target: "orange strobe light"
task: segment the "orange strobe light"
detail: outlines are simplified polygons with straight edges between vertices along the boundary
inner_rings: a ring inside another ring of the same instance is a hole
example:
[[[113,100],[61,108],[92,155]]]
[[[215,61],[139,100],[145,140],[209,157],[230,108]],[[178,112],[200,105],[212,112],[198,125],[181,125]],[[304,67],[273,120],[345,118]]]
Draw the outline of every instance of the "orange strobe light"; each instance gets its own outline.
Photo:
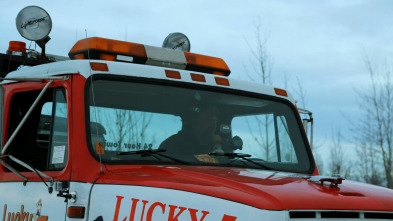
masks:
[[[228,76],[231,72],[224,60],[220,58],[196,54],[188,52],[184,52],[187,61],[187,65],[186,69],[189,70],[204,72],[221,75],[224,76]]]
[[[9,47],[7,51],[7,54],[17,55],[22,56],[27,55],[26,52],[26,44],[25,42],[15,41],[10,41],[9,43]]]
[[[84,58],[108,60],[116,60],[114,59],[116,55],[133,56],[133,63],[139,63],[144,64],[147,59],[146,53],[144,45],[135,43],[121,41],[103,38],[95,37],[84,39],[77,42],[72,48],[69,53],[69,57],[72,59]]]

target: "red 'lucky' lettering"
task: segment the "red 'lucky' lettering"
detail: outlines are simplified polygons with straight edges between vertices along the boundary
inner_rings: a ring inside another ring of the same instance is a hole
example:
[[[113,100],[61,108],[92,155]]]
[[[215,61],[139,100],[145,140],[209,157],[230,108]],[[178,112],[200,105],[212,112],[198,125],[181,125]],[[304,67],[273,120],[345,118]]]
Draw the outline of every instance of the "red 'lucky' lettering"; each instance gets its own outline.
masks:
[[[196,212],[197,214],[198,210],[189,208],[188,210],[189,210],[192,221],[198,221],[197,217]],[[205,217],[210,213],[206,211],[201,211],[203,214],[202,218],[199,221],[203,221]]]
[[[6,221],[7,218],[7,221],[27,221],[38,220],[36,221],[44,220],[48,220],[48,216],[38,216],[34,217],[35,215],[34,213],[30,214],[29,212],[25,212],[24,209],[24,205],[21,205],[21,211],[19,212],[8,212],[7,214],[7,204],[5,204],[4,207],[4,209],[2,221]],[[7,215],[8,213],[8,217]]]
[[[143,200],[142,199],[143,204],[143,208],[142,212],[141,221],[143,221],[144,213],[146,205],[149,201]]]
[[[223,219],[222,217],[222,221],[236,221],[237,217],[227,215],[224,215]]]
[[[136,210],[136,206],[139,201],[139,199],[135,199],[134,198],[130,199],[132,200],[132,206],[130,214],[130,221],[134,221],[135,212]]]
[[[169,205],[170,209],[168,220],[169,221],[178,221],[178,217],[182,214],[182,212],[186,210],[188,208],[183,207],[179,207],[180,211],[175,215],[174,216],[176,208],[178,208],[178,207],[173,205]]]
[[[152,204],[152,207],[151,205],[147,213],[146,221],[150,221],[152,220],[152,216],[154,209],[158,206],[160,206],[164,215],[165,211],[165,208],[166,204],[163,204],[159,202],[156,202]]]
[[[118,221],[118,217],[120,208],[121,202],[124,197],[120,196],[115,196],[117,197],[117,201],[115,210],[114,219],[112,220],[117,221]]]
[[[169,213],[167,219],[169,221],[179,221],[179,217],[183,214],[183,217],[188,214],[183,212],[188,210],[189,214],[189,218],[192,221],[204,221],[204,220],[210,212],[206,211],[200,211],[196,209],[172,205],[168,205],[169,209]],[[141,217],[140,221],[152,221],[153,213],[156,212],[155,214],[162,212],[163,215],[165,215],[167,204],[159,202],[155,202],[150,205],[148,200],[142,200],[143,205],[141,213]],[[139,203],[140,199],[131,198],[132,202],[130,213],[129,221],[134,221],[138,203]],[[115,209],[113,221],[118,221],[122,200],[125,198],[122,196],[116,196],[117,199]],[[221,221],[236,221],[237,217],[233,216],[225,215],[225,213]],[[125,221],[127,220],[127,216],[121,220]],[[146,220],[144,218],[146,210]],[[163,218],[159,220],[164,220]],[[161,211],[158,210],[161,208]],[[180,209],[177,211],[175,210]]]

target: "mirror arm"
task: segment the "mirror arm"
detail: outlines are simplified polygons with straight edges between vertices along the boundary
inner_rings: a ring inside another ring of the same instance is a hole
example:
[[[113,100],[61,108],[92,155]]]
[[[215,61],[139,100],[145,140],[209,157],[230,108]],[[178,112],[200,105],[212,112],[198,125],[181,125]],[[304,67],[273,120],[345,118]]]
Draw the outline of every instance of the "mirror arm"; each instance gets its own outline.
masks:
[[[0,164],[1,164],[9,170],[20,177],[24,180],[23,185],[25,186],[28,180],[27,177],[24,176],[18,171],[6,163],[1,159],[0,160]]]

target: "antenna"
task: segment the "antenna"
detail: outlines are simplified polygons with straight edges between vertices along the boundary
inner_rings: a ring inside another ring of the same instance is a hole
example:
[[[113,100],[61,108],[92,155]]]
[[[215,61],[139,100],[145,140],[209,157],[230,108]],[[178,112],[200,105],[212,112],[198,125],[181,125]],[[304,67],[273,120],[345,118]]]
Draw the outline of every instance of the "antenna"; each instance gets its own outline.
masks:
[[[187,36],[181,33],[177,32],[176,32],[168,35],[165,39],[162,46],[164,48],[172,49],[178,51],[184,51],[189,52],[190,50],[190,42]]]
[[[92,77],[91,68],[90,69],[90,80],[91,86],[92,92],[91,90],[93,101],[95,117],[95,120],[96,134],[98,138],[98,122],[96,105],[95,100],[94,89]],[[100,143],[96,141],[93,145],[96,146],[97,144],[98,148],[98,151],[100,167],[100,173],[103,173],[102,162],[102,160],[101,153],[102,155]],[[90,63],[90,53],[88,45],[89,45],[88,38],[87,29],[85,29],[86,39],[87,41],[88,55],[89,65]],[[91,128],[90,129],[91,131]]]
[[[127,41],[127,30],[128,32],[127,28],[127,24],[125,27],[125,41]]]
[[[29,40],[34,41],[43,49],[41,55],[44,60],[46,58],[45,53],[45,47],[46,43],[50,40],[49,34],[51,30],[52,26],[52,22],[50,16],[45,10],[40,7],[36,6],[27,6],[21,10],[18,14],[16,18],[16,25],[17,29],[21,36]]]

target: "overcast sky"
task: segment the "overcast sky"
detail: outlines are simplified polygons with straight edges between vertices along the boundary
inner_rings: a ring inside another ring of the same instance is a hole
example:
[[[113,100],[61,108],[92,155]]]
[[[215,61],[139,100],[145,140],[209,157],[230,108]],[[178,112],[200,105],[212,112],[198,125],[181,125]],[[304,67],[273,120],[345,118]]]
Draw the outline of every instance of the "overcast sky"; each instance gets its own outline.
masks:
[[[295,95],[299,89],[297,79],[300,80],[306,99],[306,108],[313,112],[315,120],[315,142],[324,148],[329,146],[332,130],[340,129],[346,137],[345,142],[353,142],[350,128],[344,114],[356,119],[360,115],[354,88],[365,88],[369,80],[363,59],[366,52],[377,61],[391,62],[393,54],[393,1],[385,0],[342,0],[320,1],[308,0],[300,1],[296,0],[212,1],[214,0],[194,1],[179,0],[175,1],[121,1],[117,0],[105,1],[96,0],[76,1],[12,1],[0,0],[0,28],[1,32],[0,45],[0,52],[5,54],[10,40],[27,41],[18,34],[15,24],[15,19],[19,11],[28,5],[36,5],[45,9],[51,15],[53,26],[50,35],[51,39],[47,46],[47,53],[67,56],[68,52],[75,42],[87,35],[123,40],[156,46],[161,46],[165,37],[171,32],[182,32],[190,38],[192,52],[223,58],[232,70],[231,77],[248,80],[245,70],[252,74],[251,52],[247,42],[252,46],[256,46],[255,23],[260,22],[262,35],[268,36],[267,47],[269,58],[273,61],[272,70],[273,85],[284,87],[284,76],[287,75],[288,91]]]

